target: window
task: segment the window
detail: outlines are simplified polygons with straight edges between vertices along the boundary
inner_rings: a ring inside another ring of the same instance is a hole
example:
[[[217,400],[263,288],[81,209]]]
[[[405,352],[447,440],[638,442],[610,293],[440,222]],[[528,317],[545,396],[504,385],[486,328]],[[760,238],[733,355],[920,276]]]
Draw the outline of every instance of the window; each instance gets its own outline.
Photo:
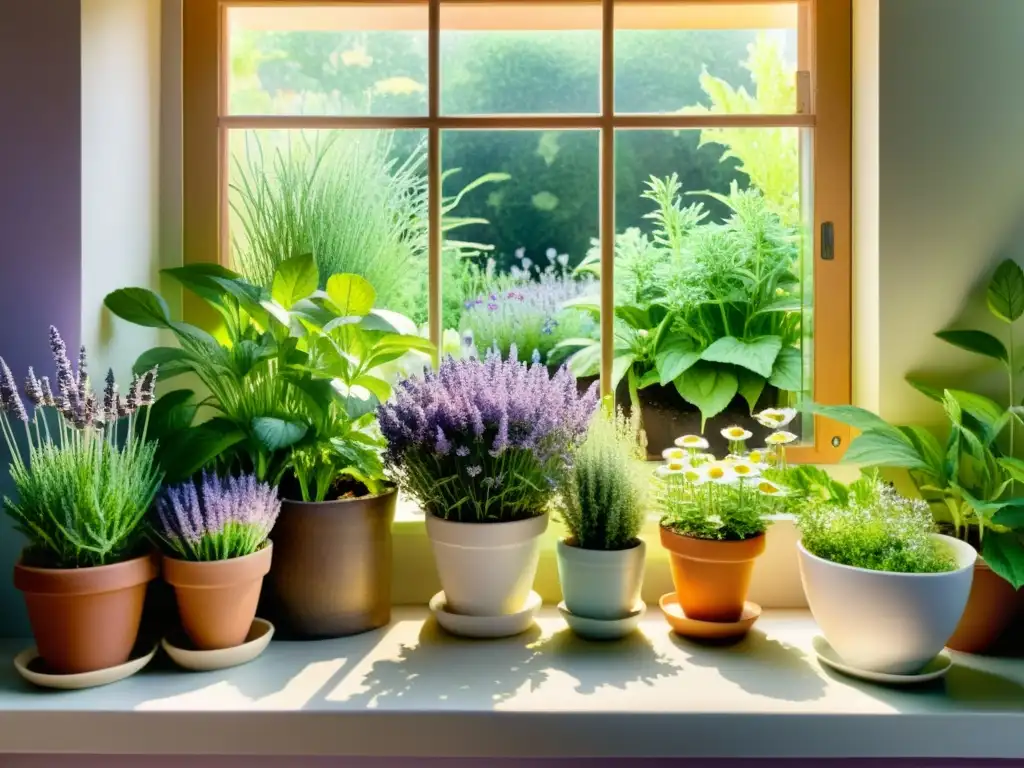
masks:
[[[569,366],[583,383],[598,379],[603,391],[643,413],[652,457],[677,433],[701,430],[702,410],[712,434],[751,405],[786,405],[808,398],[825,403],[850,402],[850,1],[846,0],[396,0],[316,2],[294,0],[185,0],[185,251],[189,260],[221,260],[258,279],[274,260],[293,252],[314,252],[322,271],[361,271],[375,284],[383,305],[410,315],[446,354],[481,354],[493,346]],[[790,453],[799,461],[830,462],[844,451],[849,432],[815,417],[799,425],[801,446]]]

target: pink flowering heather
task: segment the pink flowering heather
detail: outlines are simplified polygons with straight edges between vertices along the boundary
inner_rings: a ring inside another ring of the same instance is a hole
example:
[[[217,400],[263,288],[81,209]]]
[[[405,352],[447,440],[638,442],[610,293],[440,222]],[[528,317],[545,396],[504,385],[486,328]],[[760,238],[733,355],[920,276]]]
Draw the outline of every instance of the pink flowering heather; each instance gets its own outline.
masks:
[[[276,521],[280,508],[277,489],[265,483],[259,483],[254,475],[222,478],[204,472],[201,483],[189,482],[165,488],[156,499],[153,526],[157,536],[174,555],[187,560],[201,561],[222,560],[249,555],[261,549]]]
[[[595,386],[580,396],[573,376],[564,368],[551,376],[544,365],[518,362],[514,344],[506,361],[493,351],[484,359],[444,360],[438,371],[401,381],[392,400],[378,408],[380,428],[389,445],[384,457],[387,469],[431,515],[464,522],[502,522],[522,519],[543,513],[552,497],[558,477],[568,469],[574,449],[582,442],[598,399]]]

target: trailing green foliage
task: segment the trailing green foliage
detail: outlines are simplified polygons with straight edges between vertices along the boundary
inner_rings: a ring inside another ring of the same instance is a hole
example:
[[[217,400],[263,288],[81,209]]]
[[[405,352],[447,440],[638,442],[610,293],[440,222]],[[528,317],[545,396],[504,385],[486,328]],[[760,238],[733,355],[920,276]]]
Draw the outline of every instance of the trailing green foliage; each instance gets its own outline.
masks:
[[[1024,313],[1024,271],[1010,259],[999,265],[988,287],[988,305],[995,318],[1007,326],[1007,343],[987,332],[975,330],[948,330],[935,334],[945,341],[1001,362],[1007,371],[1008,406],[965,390],[931,387],[913,376],[909,380],[917,389],[942,404],[950,428],[944,441],[919,426],[893,426],[871,412],[852,406],[814,406],[814,412],[852,426],[861,432],[851,443],[843,459],[868,466],[902,467],[908,470],[939,521],[950,526],[958,536],[976,545],[991,568],[1018,589],[1024,585],[1024,498],[1017,487],[1024,481],[1024,462],[1016,456],[1015,425],[1021,421],[1022,407],[1016,404],[1016,379],[1018,375],[1013,338],[1014,324]]]
[[[647,477],[640,464],[646,457],[642,441],[638,440],[639,419],[627,417],[617,410],[609,398],[592,418],[585,440],[575,454],[573,467],[562,477],[560,493],[560,511],[569,533],[568,543],[585,549],[620,550],[635,546],[645,517],[645,494]]]
[[[223,322],[216,338],[198,327],[170,319],[166,304],[155,293],[139,288],[120,289],[105,297],[106,307],[128,322],[171,330],[181,346],[156,348],[143,353],[135,365],[140,370],[159,362],[166,377],[186,373],[195,374],[210,393],[200,400],[190,391],[177,390],[159,399],[154,410],[162,430],[159,458],[171,482],[181,481],[211,465],[223,474],[237,471],[254,472],[260,481],[296,486],[302,500],[318,501],[361,489],[379,493],[384,483],[380,455],[383,445],[374,420],[374,408],[391,395],[391,379],[386,367],[410,353],[431,354],[434,346],[418,335],[413,321],[397,313],[374,308],[376,297],[373,287],[359,275],[340,274],[329,277],[324,291],[318,290],[318,270],[310,255],[292,257],[278,266],[269,289],[251,284],[236,273],[215,265],[196,265],[164,271],[217,310]]]
[[[839,564],[871,570],[898,573],[936,573],[956,570],[956,560],[942,542],[934,538],[935,526],[927,502],[902,497],[873,472],[849,485],[844,502],[830,501],[816,501],[805,505],[797,519],[803,546],[814,555]]]

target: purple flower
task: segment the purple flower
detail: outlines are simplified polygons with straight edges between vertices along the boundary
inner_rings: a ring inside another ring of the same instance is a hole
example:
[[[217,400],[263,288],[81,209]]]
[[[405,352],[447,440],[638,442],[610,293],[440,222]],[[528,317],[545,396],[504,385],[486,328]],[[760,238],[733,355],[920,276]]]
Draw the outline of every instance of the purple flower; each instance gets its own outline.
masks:
[[[455,449],[456,456],[463,458],[469,456],[470,452],[469,448],[465,446],[460,446]]]
[[[497,303],[492,302],[487,304],[487,309],[492,312],[496,311],[500,308],[499,307]]]
[[[27,423],[29,419],[12,373],[6,362],[0,357],[0,408],[16,419]]]

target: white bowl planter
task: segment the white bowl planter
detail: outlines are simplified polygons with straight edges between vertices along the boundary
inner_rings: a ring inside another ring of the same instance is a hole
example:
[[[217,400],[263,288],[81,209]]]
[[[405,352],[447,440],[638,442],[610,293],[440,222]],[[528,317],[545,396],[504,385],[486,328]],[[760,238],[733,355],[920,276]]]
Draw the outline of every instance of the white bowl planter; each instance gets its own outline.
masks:
[[[609,551],[588,549],[572,546],[560,540],[557,545],[557,563],[564,601],[568,610],[575,615],[584,618],[603,620],[618,620],[632,614],[639,600],[643,577],[646,546],[642,541],[630,549]]]
[[[479,616],[495,616],[518,613],[523,610],[532,589],[538,563],[540,539],[548,524],[548,514],[524,520],[504,523],[475,523],[447,521],[428,514],[425,521],[448,610],[456,613]]]
[[[920,670],[940,652],[956,628],[966,605],[971,586],[976,553],[972,546],[957,539],[936,534],[935,538],[943,542],[955,557],[958,569],[950,572],[927,574],[909,574],[874,571],[833,563],[811,554],[798,542],[801,577],[810,609],[826,640],[848,665],[866,671],[891,674],[913,674]]]

